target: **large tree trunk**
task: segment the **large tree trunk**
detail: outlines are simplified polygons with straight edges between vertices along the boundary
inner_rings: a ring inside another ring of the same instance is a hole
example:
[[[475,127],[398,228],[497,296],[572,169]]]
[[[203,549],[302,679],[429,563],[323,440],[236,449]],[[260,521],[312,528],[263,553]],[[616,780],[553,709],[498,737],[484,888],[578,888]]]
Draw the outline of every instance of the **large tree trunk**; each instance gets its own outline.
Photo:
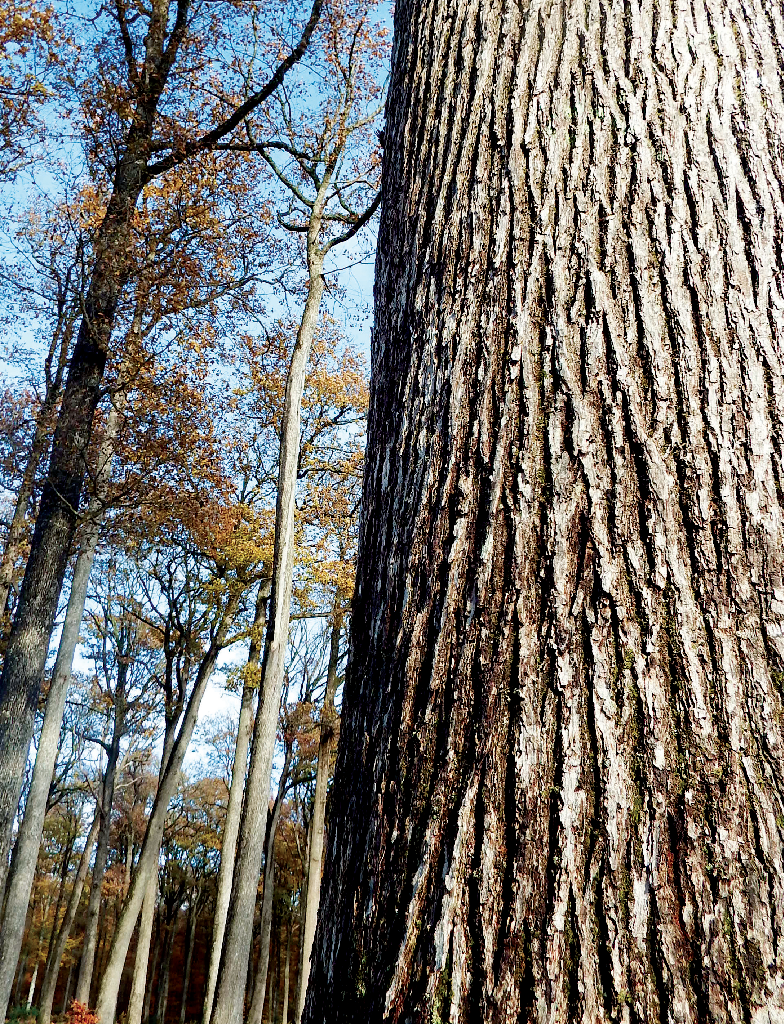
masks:
[[[784,595],[781,479],[784,420],[784,174],[784,18],[771,0],[698,0],[682,5],[636,0],[404,0],[397,4],[378,255],[370,412],[357,583],[325,882],[305,1018],[311,1024],[392,1021],[768,1022],[784,1020]]]
[[[322,707],[314,800],[308,848],[306,879],[303,886],[305,902],[300,958],[301,967],[298,976],[295,1024],[299,1024],[303,1012],[309,978],[311,950],[315,933],[320,894],[326,803],[335,731],[335,713],[334,700],[338,682],[338,668],[343,617],[336,604],[332,625],[326,688]]]
[[[262,585],[258,593],[247,663],[248,673],[242,695],[229,797],[222,840],[208,978],[203,1014],[203,1024],[209,1024],[212,1008],[231,894],[235,858],[247,769],[247,760],[253,722],[253,707],[254,697],[258,689],[258,669],[266,619],[266,607],[269,591],[266,585]]]
[[[308,236],[308,266],[310,281],[306,302],[287,376],[281,432],[279,469],[269,626],[266,638],[259,696],[229,911],[212,1015],[212,1024],[234,1024],[241,1012],[246,984],[256,891],[259,877],[274,747],[284,677],[285,657],[288,641],[294,560],[294,515],[300,445],[301,404],[308,364],[324,289],[323,255],[315,248],[321,223],[312,221]]]
[[[54,997],[62,959],[79,906],[84,885],[88,872],[92,849],[97,835],[101,820],[100,806],[96,806],[94,818],[83,849],[63,920],[50,944],[39,1004],[38,1024],[50,1024]],[[70,990],[71,975],[69,971],[67,989]]]

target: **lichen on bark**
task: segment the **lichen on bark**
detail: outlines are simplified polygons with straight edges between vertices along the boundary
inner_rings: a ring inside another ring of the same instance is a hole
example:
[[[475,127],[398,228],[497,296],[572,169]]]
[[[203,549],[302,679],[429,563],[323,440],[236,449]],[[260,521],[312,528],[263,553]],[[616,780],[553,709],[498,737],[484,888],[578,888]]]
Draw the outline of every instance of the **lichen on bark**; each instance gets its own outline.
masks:
[[[753,1022],[784,1020],[784,794],[782,448],[784,416],[784,16],[770,0],[400,0],[396,8],[377,271],[370,410],[357,585],[323,896],[305,1021],[528,1021]],[[439,984],[450,957],[449,1006]]]

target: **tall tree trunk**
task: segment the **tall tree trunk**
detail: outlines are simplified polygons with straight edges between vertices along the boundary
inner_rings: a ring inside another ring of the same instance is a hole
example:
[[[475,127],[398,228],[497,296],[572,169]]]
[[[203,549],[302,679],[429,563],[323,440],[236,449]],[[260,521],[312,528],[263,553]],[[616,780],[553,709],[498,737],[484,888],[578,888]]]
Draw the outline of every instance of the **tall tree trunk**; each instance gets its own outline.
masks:
[[[199,901],[197,897],[193,897],[189,903],[186,936],[186,946],[182,993],[180,1009],[180,1024],[185,1024],[186,1017],[194,947],[199,911]]]
[[[259,955],[253,987],[250,1007],[247,1016],[247,1024],[261,1024],[264,1006],[269,963],[272,925],[275,876],[275,857],[274,853],[275,839],[285,786],[288,764],[281,776],[278,793],[268,825],[265,847],[264,883],[259,934]]]
[[[124,731],[124,697],[118,676],[118,682],[114,705],[115,716],[112,739],[107,748],[107,760],[100,801],[101,822],[99,829],[86,918],[82,954],[75,995],[76,1000],[85,1005],[89,1004],[97,943],[102,897],[102,888],[110,842],[112,808],[121,741]]]
[[[377,266],[370,411],[357,581],[325,880],[305,1021],[513,1021],[758,1022],[784,1019],[784,599],[781,489],[784,418],[784,177],[784,21],[779,5],[763,0],[699,0],[686,4],[607,1],[405,0],[397,4]]]
[[[93,847],[101,821],[100,805],[96,807],[92,824],[84,845],[63,920],[57,931],[56,936],[50,944],[40,998],[38,1024],[50,1024],[54,997],[62,959],[79,906],[89,867]],[[70,990],[72,967],[69,976],[67,989]]]
[[[252,937],[253,917],[264,836],[264,823],[268,807],[272,761],[284,676],[285,656],[288,640],[294,557],[294,515],[300,443],[300,413],[306,373],[324,289],[323,258],[316,245],[321,221],[311,223],[308,239],[309,290],[287,376],[281,432],[270,616],[265,646],[260,690],[232,890],[211,1024],[234,1024],[241,1012],[247,978],[248,960]]]
[[[320,732],[313,811],[311,821],[305,888],[305,905],[302,924],[302,933],[295,1013],[295,1024],[299,1024],[303,1012],[309,978],[311,950],[315,933],[320,893],[327,791],[335,732],[335,713],[334,700],[338,682],[338,668],[343,616],[336,603],[331,632],[327,679],[320,723]]]
[[[235,857],[247,768],[247,762],[253,719],[252,715],[254,696],[258,689],[258,667],[266,618],[266,607],[269,591],[265,584],[258,591],[247,664],[248,676],[243,689],[235,748],[234,762],[225,824],[223,833],[207,987],[203,1013],[204,1024],[209,1024],[212,1008],[230,900]]]
[[[119,295],[129,275],[130,220],[143,184],[145,161],[140,155],[138,138],[121,160],[114,191],[96,241],[97,258],[85,303],[85,311],[71,360],[53,440],[50,461],[0,681],[0,867],[4,870],[14,817],[16,813],[49,642],[76,525],[88,450]]]
[[[148,885],[143,898],[136,945],[130,997],[127,1015],[127,1024],[138,1024],[149,1019],[151,992],[160,942],[160,914],[157,919],[159,924],[150,962],[150,956],[153,928],[156,921],[156,904],[160,880],[158,867],[163,835],[162,830],[154,858],[155,869],[151,871]],[[167,715],[166,727],[160,765],[158,785],[160,787],[173,751],[176,734],[177,719],[172,715]],[[148,972],[150,981],[147,985]],[[126,890],[126,901],[129,894]]]
[[[138,933],[127,1019],[128,1024],[139,1024],[149,1016],[149,997],[152,986],[157,949],[153,952],[152,969],[149,987],[147,983],[148,968],[150,961],[150,952],[159,880],[157,870],[149,881],[147,890],[144,895]]]
[[[153,989],[157,965],[162,943],[162,938],[164,927],[163,908],[159,906],[156,918],[155,941],[152,949],[152,953],[143,972],[139,963],[140,977],[149,978],[149,982],[145,984],[143,1003],[142,1021],[146,1024],[150,1023]]]
[[[158,871],[158,860],[168,806],[175,792],[180,771],[197,720],[200,703],[237,608],[238,597],[233,595],[222,613],[223,619],[210,646],[201,661],[192,692],[156,794],[133,879],[118,920],[106,968],[102,979],[96,1006],[98,1017],[105,1024],[113,1024],[119,987],[127,953],[146,890],[152,878]]]
[[[269,1014],[268,1018],[269,1024],[275,1024],[277,1017],[278,997],[281,975],[281,946],[279,933],[275,936],[275,968],[271,993],[269,1004]]]

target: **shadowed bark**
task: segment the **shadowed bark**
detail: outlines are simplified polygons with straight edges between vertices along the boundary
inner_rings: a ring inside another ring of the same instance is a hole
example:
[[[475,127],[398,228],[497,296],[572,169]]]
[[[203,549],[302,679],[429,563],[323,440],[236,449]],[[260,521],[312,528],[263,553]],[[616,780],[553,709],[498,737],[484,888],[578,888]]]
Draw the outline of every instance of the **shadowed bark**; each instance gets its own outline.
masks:
[[[324,885],[305,1022],[748,1022],[784,1021],[784,600],[781,485],[784,418],[784,100],[784,23],[780,6],[766,0],[531,0],[401,0],[396,9],[377,269],[371,393],[358,574]]]

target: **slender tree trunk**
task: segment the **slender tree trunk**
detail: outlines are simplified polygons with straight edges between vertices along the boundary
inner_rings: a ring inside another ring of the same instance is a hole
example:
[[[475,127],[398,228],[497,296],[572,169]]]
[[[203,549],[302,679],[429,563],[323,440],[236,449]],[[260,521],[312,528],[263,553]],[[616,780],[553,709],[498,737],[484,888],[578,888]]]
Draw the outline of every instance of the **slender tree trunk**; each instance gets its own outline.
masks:
[[[331,630],[330,649],[326,686],[320,721],[320,735],[313,809],[311,821],[305,888],[305,905],[302,923],[302,933],[295,1013],[295,1024],[299,1024],[304,1007],[310,970],[310,959],[317,918],[320,892],[327,793],[335,733],[335,715],[334,700],[338,682],[338,672],[340,640],[342,629],[342,614],[336,607]]]
[[[310,1024],[394,1021],[759,1023],[784,1019],[784,706],[784,600],[781,478],[784,422],[784,180],[782,176],[784,27],[780,5],[761,0],[696,0],[692,3],[539,0],[522,5],[501,0],[405,0],[397,5],[377,265],[373,368],[357,582],[322,903],[304,1020]]]
[[[120,750],[120,743],[124,729],[123,694],[117,693],[115,701],[115,719],[112,740],[109,746],[100,804],[101,825],[99,829],[86,918],[82,954],[75,995],[76,1000],[85,1005],[89,1004],[97,943],[102,897],[102,888],[110,842],[112,804]]]
[[[43,933],[48,912],[48,901],[42,904],[41,911],[41,922],[38,934],[38,939],[34,961],[33,971],[26,1001],[26,1007],[28,1012],[33,1002],[40,963],[43,941]]]
[[[230,900],[235,857],[247,766],[247,759],[252,727],[252,713],[254,696],[258,689],[258,666],[266,618],[266,603],[269,595],[268,588],[261,586],[258,594],[247,664],[249,672],[243,690],[238,726],[232,777],[222,843],[207,987],[203,1016],[204,1024],[209,1024],[212,1008]]]
[[[163,908],[159,907],[156,919],[155,940],[148,963],[142,972],[140,963],[140,975],[147,979],[144,990],[142,1021],[146,1024],[150,1023],[153,989],[157,966],[162,943],[162,935],[164,927],[163,916]],[[158,1000],[156,992],[156,1004]]]
[[[88,871],[93,846],[99,829],[101,818],[100,808],[96,806],[94,818],[83,849],[64,917],[55,937],[50,944],[40,998],[38,1024],[50,1024],[54,997],[62,959],[75,920]],[[73,969],[71,964],[67,987],[70,991],[71,977]]]
[[[150,952],[153,930],[156,920],[156,904],[160,880],[158,867],[163,834],[162,831],[154,859],[155,869],[151,874],[148,887],[144,894],[136,946],[130,998],[127,1014],[127,1024],[138,1024],[149,1019],[149,1013],[151,993],[160,942],[160,916],[158,916],[159,925],[150,964]],[[160,787],[173,751],[176,734],[176,718],[168,718],[164,739],[158,783]],[[149,986],[147,982],[148,972],[150,979]]]
[[[284,664],[288,639],[294,556],[294,515],[300,440],[300,415],[307,365],[317,324],[324,287],[323,258],[314,252],[319,227],[311,226],[312,241],[309,235],[309,262],[310,284],[304,310],[287,377],[281,433],[270,617],[266,640],[260,691],[233,884],[211,1024],[234,1024],[241,1012],[247,978],[248,958],[252,938],[253,916],[264,836],[264,826],[268,805],[273,752],[284,676]]]
[[[283,982],[282,1024],[287,1024],[288,1020],[288,1006],[289,996],[290,974],[291,949],[292,929],[292,922],[290,912],[287,922],[287,935],[286,952]]]
[[[186,936],[186,948],[180,1014],[180,1024],[185,1024],[192,966],[193,952],[195,944],[195,939],[199,908],[197,899],[192,899],[189,905]]]
[[[61,1013],[65,1014],[70,1002],[71,987],[73,979],[74,964],[70,963],[63,996],[63,1000],[61,1009]],[[51,1017],[51,1008],[50,1010],[50,1019]]]
[[[279,934],[276,934],[275,943],[275,967],[273,979],[273,983],[269,1003],[269,1024],[275,1024],[277,1017],[278,999],[281,975],[281,946]]]
[[[179,773],[197,720],[200,703],[236,609],[237,599],[233,597],[223,613],[223,621],[210,647],[202,659],[197,676],[180,728],[158,788],[132,882],[117,923],[108,961],[101,983],[96,1009],[99,1019],[106,1024],[113,1024],[119,986],[127,953],[146,890],[153,876],[157,876],[159,853],[168,806],[176,790]]]
[[[89,524],[75,565],[67,609],[49,691],[30,789],[26,802],[24,818],[17,837],[13,871],[8,880],[8,889],[0,938],[0,1017],[7,1006],[11,983],[7,964],[17,958],[23,935],[25,914],[30,895],[51,782],[58,752],[60,731],[67,693],[99,534],[99,522],[96,518]],[[110,412],[99,458],[96,485],[97,496],[89,512],[98,517],[98,503],[105,493],[109,480],[111,463],[123,402],[117,402]]]
[[[274,853],[275,839],[285,785],[284,773],[282,772],[278,795],[274,805],[268,828],[265,849],[264,883],[259,936],[259,955],[253,987],[251,1002],[247,1017],[247,1024],[261,1024],[264,1006],[269,963],[275,876],[275,858]]]
[[[157,871],[149,882],[148,888],[144,896],[137,940],[130,998],[127,1013],[127,1024],[141,1024],[143,1018],[147,1019],[149,1012],[149,995],[152,987],[153,979],[151,974],[149,987],[147,984],[147,978],[159,880]],[[158,949],[153,954],[153,972]]]
[[[178,916],[175,910],[174,920],[166,923],[163,935],[163,950],[159,975],[159,981],[156,992],[156,1005],[155,1018],[156,1024],[165,1024],[170,978],[171,962],[177,928]]]

